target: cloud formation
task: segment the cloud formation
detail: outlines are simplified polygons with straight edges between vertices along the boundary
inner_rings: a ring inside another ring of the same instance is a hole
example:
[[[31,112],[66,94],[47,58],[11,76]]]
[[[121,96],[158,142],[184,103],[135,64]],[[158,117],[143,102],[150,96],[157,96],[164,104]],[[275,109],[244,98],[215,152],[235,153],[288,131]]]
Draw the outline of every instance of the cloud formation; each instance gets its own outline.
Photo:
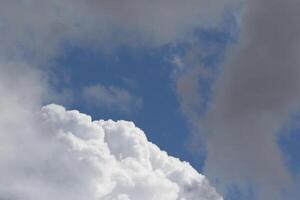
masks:
[[[81,200],[85,199],[122,200],[138,200],[142,199],[149,200],[163,199],[170,200],[218,200],[222,199],[209,184],[205,177],[198,173],[187,163],[170,156],[155,145],[147,141],[146,135],[131,122],[121,121],[92,121],[90,116],[74,111],[66,111],[63,107],[52,104],[42,108],[41,112],[37,114],[37,124],[31,127],[33,131],[30,137],[20,143],[14,140],[9,142],[12,149],[8,149],[6,155],[0,155],[0,169],[1,173],[0,188],[0,199],[10,199],[21,200],[30,199],[53,200],[68,199]],[[10,133],[17,137],[22,130]]]
[[[32,59],[44,59],[59,53],[58,47],[66,42],[75,46],[78,45],[90,47],[100,46],[110,48],[114,45],[121,43],[134,46],[154,46],[166,44],[175,40],[180,40],[191,33],[194,29],[200,26],[210,27],[216,24],[230,3],[236,0],[213,0],[209,1],[201,0],[189,0],[185,1],[175,0],[156,0],[152,1],[142,0],[111,1],[103,0],[54,0],[50,1],[42,0],[28,0],[24,1],[14,0],[2,0],[0,3],[0,25],[1,29],[0,33],[1,51],[2,55]]]
[[[237,45],[233,47],[231,53],[228,52],[223,74],[217,82],[214,92],[214,101],[204,123],[208,131],[207,140],[207,150],[206,173],[220,181],[221,185],[226,186],[233,184],[254,187],[259,199],[267,200],[296,199],[300,197],[287,197],[286,193],[294,187],[288,170],[282,158],[281,152],[276,142],[278,133],[282,125],[287,121],[290,114],[298,109],[300,105],[300,66],[299,51],[300,33],[299,16],[300,2],[292,0],[281,1],[277,0],[253,0],[246,1],[244,6],[240,39]]]
[[[283,125],[288,121],[291,114],[299,109],[300,103],[300,61],[299,57],[300,39],[299,11],[300,7],[300,2],[295,0],[282,1],[278,0],[250,0],[244,2],[242,10],[243,15],[240,21],[240,34],[236,44],[228,48],[225,57],[225,61],[222,65],[222,71],[212,90],[213,101],[203,108],[203,102],[207,96],[206,92],[201,92],[201,79],[206,78],[213,80],[211,74],[203,73],[204,62],[193,63],[189,62],[189,55],[175,63],[180,66],[182,71],[177,78],[177,91],[183,113],[187,116],[194,136],[193,140],[206,139],[207,155],[205,174],[217,183],[225,194],[231,186],[236,186],[244,191],[251,190],[258,199],[266,200],[299,199],[299,195],[293,194],[295,185],[290,173],[283,159],[282,154],[277,144],[277,137]],[[207,53],[207,48],[204,53],[191,50],[193,54],[199,55],[198,60]],[[206,113],[202,110],[208,109]]]
[[[142,106],[142,99],[139,97],[135,96],[125,89],[114,86],[106,86],[99,84],[95,85],[89,86],[83,88],[82,90],[83,98],[87,104],[93,107],[96,107],[101,108],[107,110],[113,110],[128,113],[134,110],[140,109]]]

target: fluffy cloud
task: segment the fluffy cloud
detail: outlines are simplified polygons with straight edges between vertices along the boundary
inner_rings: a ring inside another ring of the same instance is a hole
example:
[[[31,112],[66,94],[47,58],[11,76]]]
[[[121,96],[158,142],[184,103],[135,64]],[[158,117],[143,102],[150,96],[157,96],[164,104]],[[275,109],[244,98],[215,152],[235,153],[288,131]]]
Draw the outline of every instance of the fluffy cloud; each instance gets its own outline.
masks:
[[[170,156],[155,145],[147,141],[146,135],[131,122],[121,121],[92,121],[90,116],[74,111],[66,111],[63,107],[54,104],[43,107],[36,120],[35,132],[31,132],[31,137],[21,143],[15,141],[10,143],[14,150],[10,149],[6,154],[1,156],[0,163],[1,178],[0,183],[0,199],[13,199],[17,200],[34,199],[46,200],[55,199],[68,199],[81,200],[85,199],[122,200],[200,200],[218,200],[222,199],[210,185],[203,175],[199,174],[187,163]]]
[[[90,105],[104,109],[116,110],[119,111],[128,113],[129,112],[133,110],[140,109],[142,106],[142,99],[139,97],[133,95],[128,91],[125,89],[114,86],[109,86],[107,87],[103,85],[99,84],[95,85],[89,86],[83,88],[82,92],[84,100],[86,101],[88,105]]]

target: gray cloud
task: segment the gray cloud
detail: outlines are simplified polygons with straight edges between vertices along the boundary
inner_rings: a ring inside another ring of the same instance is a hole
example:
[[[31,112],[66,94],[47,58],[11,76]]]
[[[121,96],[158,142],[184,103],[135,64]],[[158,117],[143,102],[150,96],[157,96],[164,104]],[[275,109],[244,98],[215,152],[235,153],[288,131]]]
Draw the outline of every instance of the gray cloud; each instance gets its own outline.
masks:
[[[205,96],[201,93],[199,80],[203,78],[214,79],[211,73],[206,73],[200,58],[208,52],[190,48],[190,53],[182,59],[176,58],[174,63],[178,66],[176,77],[177,92],[181,105],[181,110],[190,123],[193,136],[192,142],[206,140],[207,156],[205,172],[214,181],[225,194],[229,186],[236,185],[244,191],[253,187],[257,193],[258,199],[268,200],[293,199],[299,199],[299,194],[295,196],[293,189],[295,185],[290,173],[282,158],[281,152],[276,142],[280,130],[291,114],[299,109],[300,103],[300,63],[299,54],[300,46],[299,1],[293,0],[282,1],[278,0],[250,0],[245,2],[242,9],[243,15],[240,20],[241,32],[237,44],[228,48],[221,75],[215,84],[212,92],[213,100],[207,107],[209,111],[203,116],[203,104]],[[292,194],[288,198],[287,193]]]
[[[281,153],[275,141],[279,130],[291,113],[300,107],[300,65],[299,53],[300,31],[299,16],[300,2],[292,0],[283,1],[277,0],[254,0],[245,2],[244,15],[242,19],[242,30],[239,43],[228,53],[226,62],[224,66],[224,72],[216,84],[214,92],[214,101],[204,124],[210,132],[207,136],[207,150],[206,173],[220,181],[221,185],[235,184],[244,185],[256,185],[259,189],[259,199],[269,200],[286,199],[282,194],[282,189],[292,189],[292,181],[289,173],[283,161]]]
[[[174,65],[173,75],[173,79],[175,83],[175,89],[180,106],[180,110],[184,116],[185,116],[191,132],[191,135],[196,135],[196,137],[190,137],[187,146],[192,152],[201,154],[205,154],[205,137],[199,132],[203,132],[202,125],[199,121],[204,117],[210,102],[208,94],[204,94],[206,89],[208,91],[210,90],[206,88],[213,82],[216,77],[214,69],[210,67],[206,67],[202,62],[215,51],[218,45],[212,45],[204,48],[199,41],[193,41],[191,45],[188,49],[185,55],[181,56],[176,55],[170,60]]]
[[[184,2],[179,0],[156,0],[152,1],[140,0],[113,1],[101,0],[55,0],[51,1],[41,0],[28,0],[24,1],[14,0],[2,0],[0,3],[0,25],[1,29],[0,33],[1,51],[2,55],[39,60],[44,59],[59,53],[58,48],[65,40],[73,45],[81,45],[90,47],[100,46],[104,48],[108,48],[121,43],[133,46],[154,46],[166,44],[175,40],[180,40],[191,33],[196,27],[203,26],[209,27],[216,25],[229,3],[236,1],[234,0],[213,0],[209,1],[201,0],[189,0]]]

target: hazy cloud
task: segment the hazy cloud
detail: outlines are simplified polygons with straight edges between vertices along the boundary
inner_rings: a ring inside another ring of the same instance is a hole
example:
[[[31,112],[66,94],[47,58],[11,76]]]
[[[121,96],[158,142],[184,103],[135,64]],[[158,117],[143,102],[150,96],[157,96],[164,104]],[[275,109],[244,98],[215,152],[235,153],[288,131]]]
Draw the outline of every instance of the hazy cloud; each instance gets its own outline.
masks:
[[[173,79],[175,83],[175,89],[180,106],[180,110],[184,116],[185,116],[191,132],[191,135],[198,135],[195,137],[190,137],[187,146],[190,147],[191,151],[199,153],[203,155],[205,151],[205,142],[199,132],[202,132],[202,126],[199,122],[205,115],[208,106],[210,102],[208,95],[209,88],[216,76],[213,68],[205,67],[203,61],[209,53],[211,46],[206,49],[202,49],[200,42],[195,42],[187,51],[185,55],[181,56],[175,55],[171,61],[174,65],[173,74]]]
[[[66,42],[75,46],[78,45],[90,47],[100,46],[104,48],[112,48],[112,46],[121,43],[134,46],[154,46],[166,44],[175,40],[180,40],[191,33],[195,28],[201,26],[208,27],[215,26],[220,19],[226,9],[233,0],[213,0],[209,1],[201,0],[189,0],[185,1],[175,0],[156,0],[152,1],[142,0],[111,1],[103,0],[54,0],[50,1],[44,0],[27,0],[23,1],[15,0],[2,0],[0,3],[0,30],[1,54],[6,56],[38,60],[44,59],[58,54],[59,46]]]
[[[86,103],[91,106],[94,107],[103,108],[101,109],[120,111],[129,113],[129,112],[140,109],[142,107],[143,103],[141,98],[133,95],[128,90],[114,86],[109,86],[107,87],[103,85],[99,84],[95,85],[94,85],[83,88],[82,91],[83,97]]]

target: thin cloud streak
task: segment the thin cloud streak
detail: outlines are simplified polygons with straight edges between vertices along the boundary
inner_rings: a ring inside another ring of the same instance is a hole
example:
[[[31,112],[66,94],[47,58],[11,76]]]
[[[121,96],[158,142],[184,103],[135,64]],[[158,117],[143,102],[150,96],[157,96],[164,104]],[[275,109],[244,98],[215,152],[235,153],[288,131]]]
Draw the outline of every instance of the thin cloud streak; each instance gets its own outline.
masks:
[[[116,111],[127,113],[141,109],[143,105],[143,102],[141,98],[132,94],[127,90],[126,89],[114,86],[106,86],[99,84],[95,85],[93,85],[85,87],[82,89],[82,97],[87,104],[91,107],[96,108],[100,108],[100,109]]]

